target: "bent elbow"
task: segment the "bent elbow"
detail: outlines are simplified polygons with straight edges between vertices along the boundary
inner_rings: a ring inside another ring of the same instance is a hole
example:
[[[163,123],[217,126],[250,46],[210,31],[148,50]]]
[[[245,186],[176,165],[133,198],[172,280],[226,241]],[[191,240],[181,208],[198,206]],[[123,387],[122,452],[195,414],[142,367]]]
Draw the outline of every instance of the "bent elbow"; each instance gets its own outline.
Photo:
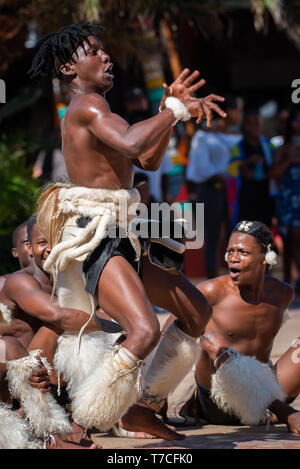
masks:
[[[136,143],[129,143],[126,147],[125,151],[128,158],[129,157],[131,159],[137,159],[140,155],[142,152],[141,146]]]

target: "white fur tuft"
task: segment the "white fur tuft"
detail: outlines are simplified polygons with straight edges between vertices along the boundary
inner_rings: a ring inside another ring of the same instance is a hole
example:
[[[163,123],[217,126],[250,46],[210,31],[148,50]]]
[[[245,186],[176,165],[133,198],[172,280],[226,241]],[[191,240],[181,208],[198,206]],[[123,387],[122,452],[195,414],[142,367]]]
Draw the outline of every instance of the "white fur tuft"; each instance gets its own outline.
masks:
[[[58,405],[51,393],[44,394],[38,389],[31,386],[28,381],[33,371],[39,363],[38,359],[41,352],[40,350],[34,350],[27,356],[23,358],[7,362],[7,375],[11,396],[19,399],[24,410],[25,415],[28,420],[33,432],[36,436],[41,437],[48,433],[52,432],[59,433],[62,437],[72,429],[66,413],[62,407]]]
[[[92,374],[89,375],[78,388],[74,394],[72,404],[72,414],[75,422],[87,429],[95,427],[101,431],[106,431],[112,428],[118,421],[137,400],[139,392],[138,380],[139,368],[138,360],[136,358],[136,365],[131,368],[124,368],[120,362],[124,362],[124,357],[120,355],[120,347],[116,347],[115,349],[107,354],[102,366],[97,366]]]
[[[277,263],[277,259],[278,257],[275,251],[271,250],[267,250],[269,251],[265,254],[265,260],[267,264],[272,265],[276,265]]]
[[[212,381],[211,396],[214,401],[222,410],[239,418],[244,425],[256,425],[265,419],[265,412],[269,405],[275,400],[284,400],[285,396],[276,378],[275,374],[268,365],[264,364],[253,358],[246,356],[240,355],[236,358],[227,360],[212,377]]]
[[[194,364],[198,359],[200,352],[200,344],[193,338],[184,333],[173,323],[167,330],[162,339],[159,345],[146,375],[142,395],[143,399],[148,405],[156,410],[161,406],[168,395],[179,383],[191,369]]]
[[[56,353],[54,359],[54,366],[57,372],[62,375],[67,384],[69,395],[72,398],[79,385],[89,376],[94,372],[97,367],[101,367],[104,357],[108,350],[112,349],[114,343],[121,334],[109,334],[99,331],[90,333],[86,333],[82,335],[79,353],[78,350],[78,335],[64,334],[59,338]]]
[[[174,116],[176,119],[176,121],[174,125],[180,120],[184,121],[188,121],[191,117],[191,115],[188,110],[184,103],[177,98],[175,97],[167,97],[165,101],[165,107],[173,112]]]
[[[2,313],[2,317],[0,317],[0,324],[3,323],[7,323],[9,324],[12,320],[12,313],[10,309],[9,309],[7,305],[1,302],[0,303],[0,312]]]
[[[0,449],[42,449],[43,447],[41,442],[37,440],[33,439],[28,425],[25,420],[20,417],[14,412],[4,403],[0,402]]]

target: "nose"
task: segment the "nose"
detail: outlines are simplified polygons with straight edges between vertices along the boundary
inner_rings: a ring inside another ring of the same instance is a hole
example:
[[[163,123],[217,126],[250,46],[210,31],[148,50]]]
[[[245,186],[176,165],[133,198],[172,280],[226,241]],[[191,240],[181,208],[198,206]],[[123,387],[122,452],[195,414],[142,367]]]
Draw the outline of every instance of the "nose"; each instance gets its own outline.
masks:
[[[100,50],[100,58],[103,63],[106,63],[110,61],[110,57],[107,53],[102,50]]]
[[[236,263],[240,261],[239,254],[238,252],[233,252],[232,254],[231,252],[230,261],[231,262]]]

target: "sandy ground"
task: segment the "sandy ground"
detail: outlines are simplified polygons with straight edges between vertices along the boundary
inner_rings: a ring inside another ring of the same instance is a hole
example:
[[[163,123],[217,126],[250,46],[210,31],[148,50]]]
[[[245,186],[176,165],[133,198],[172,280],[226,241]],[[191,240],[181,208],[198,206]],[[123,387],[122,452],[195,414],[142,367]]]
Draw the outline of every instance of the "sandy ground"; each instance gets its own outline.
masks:
[[[116,438],[107,433],[93,433],[93,437],[94,441],[101,444],[104,449],[154,449],[152,448],[194,449],[300,449],[300,436],[296,436],[289,433],[285,425],[281,425],[275,424],[270,426],[268,430],[265,426],[246,427],[248,426],[225,426],[207,425],[200,427],[177,427],[178,432],[186,434],[186,438],[181,441],[167,441],[159,439],[152,440],[127,438]],[[292,341],[296,338],[300,336],[300,301],[296,300],[292,305],[288,313],[288,318],[282,327],[275,340],[271,357],[274,363],[290,346]],[[171,409],[183,402],[186,395],[187,391],[193,383],[193,374],[191,371],[169,398],[169,405]],[[300,411],[300,395],[297,400],[293,402],[293,407]],[[165,320],[167,315],[159,314],[159,318],[162,324]]]

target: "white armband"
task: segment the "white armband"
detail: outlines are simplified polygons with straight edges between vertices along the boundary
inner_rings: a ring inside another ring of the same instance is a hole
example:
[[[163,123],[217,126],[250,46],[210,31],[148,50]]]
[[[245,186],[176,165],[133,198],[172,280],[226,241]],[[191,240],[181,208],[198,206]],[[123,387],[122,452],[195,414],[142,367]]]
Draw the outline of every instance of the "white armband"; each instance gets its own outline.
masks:
[[[173,126],[176,125],[179,120],[186,121],[188,121],[191,117],[191,115],[188,110],[184,103],[179,100],[178,98],[174,97],[167,97],[165,101],[165,107],[173,112],[174,116],[176,119],[175,124],[174,122]]]

